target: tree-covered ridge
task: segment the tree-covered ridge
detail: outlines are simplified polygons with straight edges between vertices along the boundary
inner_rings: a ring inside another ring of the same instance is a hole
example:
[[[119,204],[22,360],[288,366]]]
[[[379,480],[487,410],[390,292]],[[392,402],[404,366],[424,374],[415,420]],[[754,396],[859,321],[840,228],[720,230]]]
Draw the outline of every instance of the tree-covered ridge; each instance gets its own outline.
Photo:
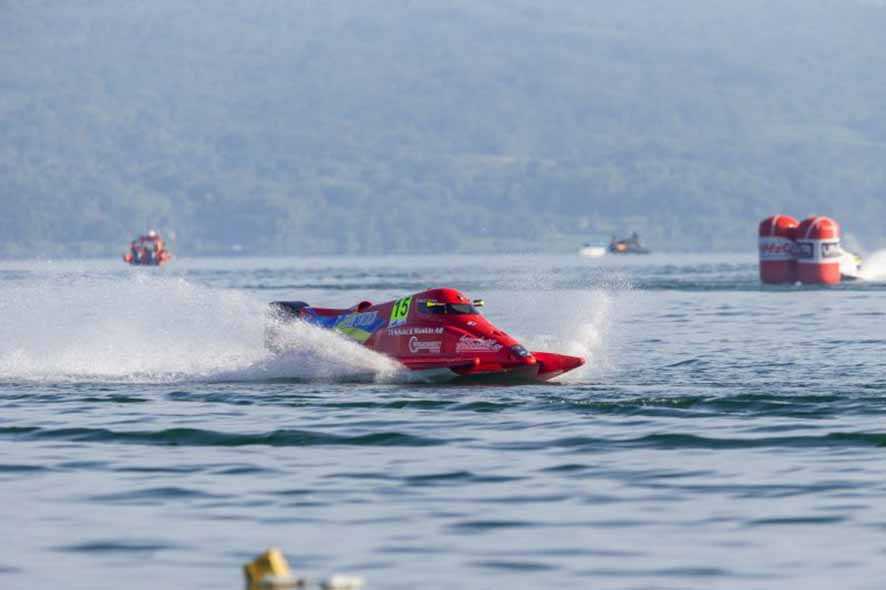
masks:
[[[115,253],[147,225],[176,230],[181,253],[227,252],[236,243],[253,253],[373,252],[569,248],[586,233],[636,230],[657,249],[739,249],[751,247],[757,220],[773,212],[831,214],[872,247],[883,235],[886,146],[886,8],[873,2],[648,0],[619,3],[558,1],[449,2],[377,0],[351,3],[265,0],[127,3],[76,1],[4,4],[0,23],[0,195],[7,207],[0,219],[0,253],[56,253],[68,246],[83,254]]]

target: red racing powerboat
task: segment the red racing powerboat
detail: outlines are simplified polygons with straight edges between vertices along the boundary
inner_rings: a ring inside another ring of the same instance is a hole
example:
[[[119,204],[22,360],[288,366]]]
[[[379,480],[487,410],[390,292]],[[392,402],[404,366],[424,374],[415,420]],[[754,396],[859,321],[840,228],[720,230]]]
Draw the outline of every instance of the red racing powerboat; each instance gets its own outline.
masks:
[[[270,303],[270,316],[266,331],[266,344],[271,351],[282,352],[285,348],[282,326],[293,321],[301,321],[332,330],[392,358],[412,371],[443,372],[461,380],[521,382],[546,381],[585,364],[583,358],[547,352],[530,352],[511,336],[496,327],[480,314],[477,308],[483,305],[482,300],[471,300],[455,289],[439,288],[425,291],[396,300],[374,305],[366,300],[346,310],[314,307],[300,301],[278,301]]]

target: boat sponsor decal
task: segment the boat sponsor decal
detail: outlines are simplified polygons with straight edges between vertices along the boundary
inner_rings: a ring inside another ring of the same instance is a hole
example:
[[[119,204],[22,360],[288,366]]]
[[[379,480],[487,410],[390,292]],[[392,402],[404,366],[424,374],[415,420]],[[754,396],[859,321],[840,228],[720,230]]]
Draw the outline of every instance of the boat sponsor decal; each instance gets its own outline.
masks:
[[[822,258],[838,258],[842,256],[843,252],[839,242],[821,242],[821,254]]]
[[[372,311],[370,312],[352,313],[343,317],[337,322],[337,326],[352,328],[367,328],[374,324],[378,318],[378,311]]]
[[[787,238],[777,237],[761,237],[759,240],[759,251],[760,259],[766,261],[788,261],[793,259],[799,253],[794,251],[796,247],[793,241]]]
[[[812,243],[800,243],[795,245],[794,250],[794,254],[797,259],[812,259],[814,256],[814,249]]]
[[[416,336],[412,336],[409,340],[409,352],[416,354],[420,353],[435,354],[440,354],[442,344],[441,341],[429,341],[419,340]]]
[[[380,318],[377,311],[353,313],[343,316],[339,316],[333,328],[334,330],[362,343],[369,339],[373,333],[381,327],[384,322],[383,318]]]
[[[480,338],[463,335],[458,341],[456,345],[456,353],[463,352],[496,352],[502,349],[502,345],[493,339]]]
[[[412,327],[388,328],[387,333],[390,336],[402,336],[425,335],[439,335],[444,333],[444,327],[423,327],[418,326]]]
[[[396,300],[393,305],[390,316],[389,326],[393,327],[404,324],[406,322],[412,299],[413,297],[409,296]]]
[[[794,250],[795,256],[798,261],[803,263],[810,262],[819,264],[824,262],[835,263],[843,255],[843,251],[838,240],[816,240],[812,239],[798,241]]]
[[[304,313],[301,317],[308,323],[328,329],[334,329],[337,322],[343,317],[334,315],[330,316],[320,315],[314,310],[310,308],[305,308]]]

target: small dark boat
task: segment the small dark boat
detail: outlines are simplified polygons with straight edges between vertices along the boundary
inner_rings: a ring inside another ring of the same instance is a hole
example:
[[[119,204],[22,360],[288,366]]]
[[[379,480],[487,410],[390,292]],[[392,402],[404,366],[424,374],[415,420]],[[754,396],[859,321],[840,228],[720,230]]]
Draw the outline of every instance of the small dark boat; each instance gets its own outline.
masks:
[[[649,254],[652,252],[640,243],[639,237],[637,233],[633,232],[630,237],[620,240],[613,236],[608,249],[610,253],[617,254]]]

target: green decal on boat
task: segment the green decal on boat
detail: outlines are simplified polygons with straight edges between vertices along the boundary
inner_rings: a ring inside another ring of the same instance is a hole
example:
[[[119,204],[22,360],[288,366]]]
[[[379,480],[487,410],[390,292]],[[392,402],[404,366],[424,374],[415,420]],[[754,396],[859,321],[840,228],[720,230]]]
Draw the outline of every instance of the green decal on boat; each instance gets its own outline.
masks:
[[[394,326],[405,323],[409,310],[412,298],[411,296],[396,300],[393,305],[390,317],[389,326]]]

